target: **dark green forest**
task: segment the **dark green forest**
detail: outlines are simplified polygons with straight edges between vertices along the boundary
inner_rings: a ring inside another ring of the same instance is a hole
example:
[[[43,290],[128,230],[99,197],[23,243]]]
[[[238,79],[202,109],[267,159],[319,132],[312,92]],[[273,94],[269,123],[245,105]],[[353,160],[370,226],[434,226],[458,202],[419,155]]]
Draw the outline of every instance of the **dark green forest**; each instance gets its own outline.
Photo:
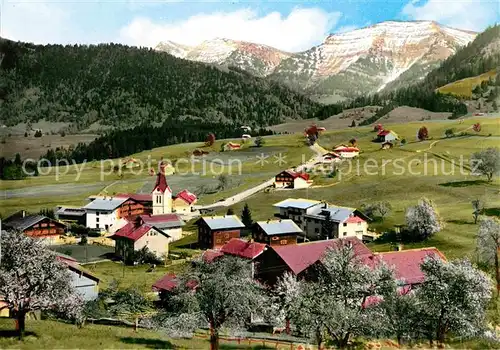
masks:
[[[160,124],[167,119],[178,119],[182,116],[192,116],[198,118],[201,125],[206,121],[225,123],[243,123],[259,127],[278,123],[287,118],[309,118],[320,106],[306,97],[274,82],[252,77],[235,71],[224,72],[217,68],[176,58],[170,55],[150,49],[130,47],[114,44],[64,46],[60,45],[36,45],[2,40],[0,44],[0,51],[3,57],[0,72],[0,121],[7,125],[14,125],[20,122],[41,120],[71,122],[79,131],[96,122],[105,125],[131,127],[143,122],[155,122]]]

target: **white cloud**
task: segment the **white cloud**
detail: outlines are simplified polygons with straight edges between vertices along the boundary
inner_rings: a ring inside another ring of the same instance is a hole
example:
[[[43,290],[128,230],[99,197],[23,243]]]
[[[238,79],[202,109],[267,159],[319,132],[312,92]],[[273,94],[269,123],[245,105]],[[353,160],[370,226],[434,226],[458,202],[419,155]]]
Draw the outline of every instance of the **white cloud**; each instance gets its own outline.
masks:
[[[155,46],[161,41],[171,41],[187,45],[197,45],[203,41],[218,38],[225,38],[253,42],[267,45],[287,51],[298,51],[305,50],[319,43],[329,34],[329,30],[334,27],[341,15],[339,12],[326,12],[318,8],[295,8],[286,18],[276,11],[259,17],[257,13],[249,8],[232,12],[217,12],[209,14],[198,14],[183,20],[176,21],[156,22],[144,17],[136,18],[120,30],[120,41],[129,44],[140,46]]]
[[[5,2],[2,11],[2,36],[14,40],[33,42],[39,44],[52,43],[56,42],[61,43],[66,42],[65,38],[71,25],[70,14],[57,4],[40,2]]]
[[[410,19],[419,20],[433,20],[441,24],[460,29],[480,31],[499,20],[500,6],[500,2],[493,0],[430,0],[426,1],[416,0],[412,0],[402,8],[402,14]]]

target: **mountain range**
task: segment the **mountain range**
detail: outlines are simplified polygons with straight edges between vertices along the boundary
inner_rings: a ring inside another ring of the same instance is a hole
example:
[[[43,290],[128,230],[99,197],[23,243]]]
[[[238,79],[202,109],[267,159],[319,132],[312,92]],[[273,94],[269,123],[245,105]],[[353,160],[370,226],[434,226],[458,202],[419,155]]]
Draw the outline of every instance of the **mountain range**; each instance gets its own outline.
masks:
[[[302,52],[295,53],[285,52],[269,46],[221,38],[205,41],[193,47],[167,41],[158,44],[155,50],[164,51],[183,59],[229,67],[236,67],[256,76],[269,78],[314,95],[336,95],[348,97],[385,90],[391,90],[422,79],[444,60],[455,53],[457,49],[466,45],[476,37],[477,33],[447,27],[432,21],[419,21],[405,22],[389,21],[339,34],[331,34],[319,45]]]

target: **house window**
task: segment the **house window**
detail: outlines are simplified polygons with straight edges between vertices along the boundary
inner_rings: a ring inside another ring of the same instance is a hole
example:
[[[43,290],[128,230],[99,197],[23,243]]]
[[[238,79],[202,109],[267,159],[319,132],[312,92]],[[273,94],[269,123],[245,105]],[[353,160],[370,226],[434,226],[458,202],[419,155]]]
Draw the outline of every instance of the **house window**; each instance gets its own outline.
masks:
[[[280,245],[286,245],[287,244],[287,240],[285,238],[284,240],[280,240]]]
[[[361,222],[358,222],[357,225],[360,226],[361,226]]]
[[[108,230],[109,229],[109,225],[105,225],[105,230]]]
[[[99,216],[100,212],[98,210],[96,213],[96,216]]]
[[[279,237],[272,237],[272,240],[279,240]]]
[[[343,236],[347,236],[347,232],[343,232]]]
[[[343,226],[346,227],[347,225],[347,223],[343,223]]]
[[[96,220],[97,223],[99,223],[99,217],[97,217]]]
[[[97,222],[96,227],[98,230],[99,228],[99,224]]]
[[[315,233],[319,233],[319,228],[315,228]]]

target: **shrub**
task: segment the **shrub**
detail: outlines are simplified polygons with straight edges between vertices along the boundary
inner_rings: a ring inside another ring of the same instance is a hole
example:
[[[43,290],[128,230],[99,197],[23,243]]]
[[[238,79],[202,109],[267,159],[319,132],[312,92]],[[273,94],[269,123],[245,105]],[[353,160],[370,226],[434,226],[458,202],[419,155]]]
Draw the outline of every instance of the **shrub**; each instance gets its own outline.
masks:
[[[143,247],[143,248],[139,250],[134,252],[132,259],[133,261],[139,264],[155,264],[157,265],[162,263],[162,260],[160,259],[152,252],[146,247]]]
[[[42,137],[43,135],[42,131],[41,130],[37,130],[34,135],[34,137]]]
[[[454,129],[452,128],[448,128],[450,129],[446,129],[445,134],[446,137],[453,137],[454,135]]]

